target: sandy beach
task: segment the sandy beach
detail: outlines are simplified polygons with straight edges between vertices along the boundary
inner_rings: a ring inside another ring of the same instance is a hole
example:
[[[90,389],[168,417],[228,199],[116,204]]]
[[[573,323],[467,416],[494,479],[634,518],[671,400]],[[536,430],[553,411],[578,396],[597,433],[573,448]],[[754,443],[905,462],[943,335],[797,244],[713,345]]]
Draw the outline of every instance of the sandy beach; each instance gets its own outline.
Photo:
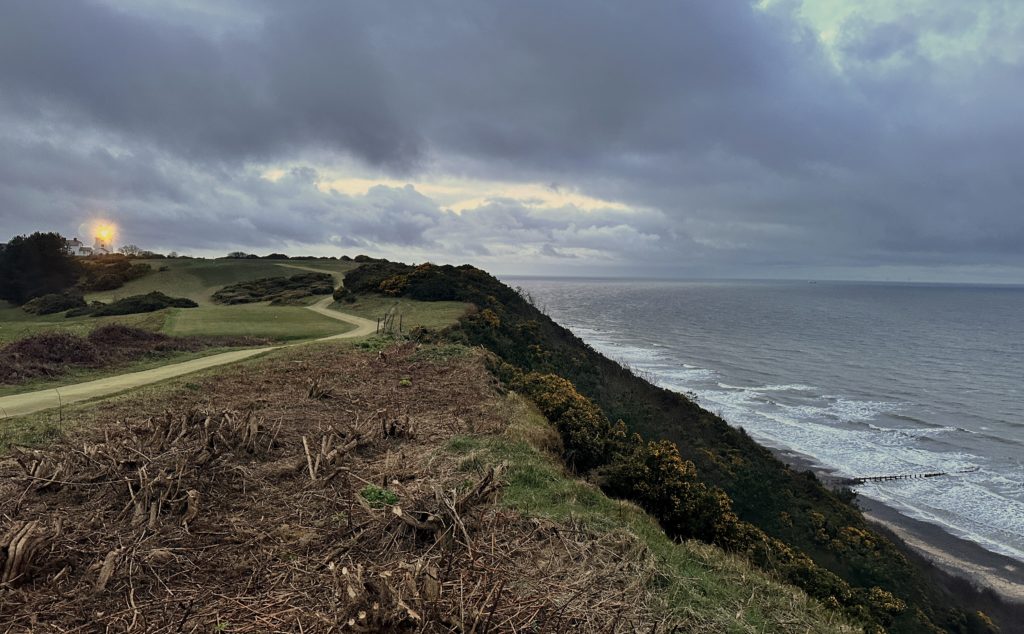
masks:
[[[939,568],[956,576],[966,578],[976,585],[991,589],[1007,600],[1024,604],[1024,564],[1013,559],[987,550],[972,542],[956,537],[935,525],[909,518],[882,503],[860,497],[857,502],[869,520],[889,530]]]
[[[937,576],[948,576],[967,581],[974,589],[991,591],[998,599],[992,602],[991,613],[1002,612],[1003,632],[1024,632],[1024,563],[990,551],[975,543],[955,536],[939,526],[911,518],[883,503],[858,495],[856,504],[876,527],[910,552],[935,565]],[[812,470],[825,483],[838,479],[834,473],[808,456],[775,447],[769,447],[778,458],[794,469],[800,471]],[[949,578],[938,580],[943,585],[951,585]]]

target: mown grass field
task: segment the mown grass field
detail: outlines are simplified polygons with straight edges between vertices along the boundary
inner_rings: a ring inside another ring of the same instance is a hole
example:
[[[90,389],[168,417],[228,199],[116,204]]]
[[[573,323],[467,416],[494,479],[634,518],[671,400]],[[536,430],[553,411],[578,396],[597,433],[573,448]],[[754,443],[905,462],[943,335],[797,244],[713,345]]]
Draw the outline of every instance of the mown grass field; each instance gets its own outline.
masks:
[[[124,297],[158,291],[174,297],[188,297],[202,306],[213,305],[211,295],[225,285],[269,277],[292,276],[303,270],[312,270],[331,273],[339,283],[345,272],[354,268],[356,263],[326,259],[308,260],[222,259],[205,260],[196,259],[159,259],[139,261],[150,265],[154,271],[115,290],[88,294],[85,299],[107,302]]]
[[[343,333],[353,329],[352,325],[320,315],[301,306],[270,306],[263,304],[245,304],[229,306],[210,305],[192,309],[170,309],[161,331],[166,334],[176,336],[199,336],[206,335],[251,336],[280,341],[292,341],[317,338]]]
[[[88,317],[66,318],[63,313],[41,316],[31,315],[17,307],[0,305],[0,346],[14,340],[41,333],[59,331],[82,335],[101,325],[118,323],[175,336],[249,336],[276,342],[306,341],[348,332],[354,326],[307,309],[305,305],[271,306],[265,303],[226,306],[213,303],[210,296],[225,285],[267,277],[290,276],[305,270],[331,273],[340,285],[345,272],[355,267],[354,263],[336,260],[255,260],[222,259],[210,260],[175,259],[148,261],[154,272],[113,291],[88,294],[87,299],[107,302],[127,296],[158,291],[174,297],[187,297],[199,303],[199,308],[176,308],[150,313],[98,318]],[[374,320],[394,311],[400,314],[404,333],[419,326],[434,329],[454,324],[465,312],[469,305],[456,302],[419,302],[382,296],[362,299],[354,304],[334,304],[337,310]],[[199,352],[169,354],[144,359],[116,368],[76,370],[52,379],[43,379],[12,385],[0,385],[0,396],[63,386],[125,372],[131,372],[217,353],[222,349],[210,349]],[[306,303],[311,304],[324,298],[314,296]]]
[[[84,335],[99,326],[112,323],[118,323],[159,332],[164,326],[168,311],[111,317],[89,317],[65,318],[63,313],[53,315],[39,316],[29,314],[19,308],[0,303],[0,345],[42,332],[61,331]]]
[[[170,309],[152,313],[100,318],[84,317],[66,318],[63,313],[41,316],[31,315],[16,307],[0,304],[0,344],[43,332],[64,331],[82,335],[100,325],[118,323],[178,336],[224,335],[245,335],[280,341],[291,341],[321,337],[346,332],[352,326],[307,310],[302,306],[270,306],[263,304],[225,306],[212,303],[211,295],[225,285],[267,277],[296,275],[304,269],[331,273],[340,285],[345,272],[354,267],[354,263],[328,259],[288,261],[249,259],[169,259],[146,260],[155,271],[116,290],[86,294],[86,300],[108,302],[124,297],[158,291],[174,297],[186,297],[197,302],[200,307],[189,309]],[[310,298],[309,304],[322,298]]]

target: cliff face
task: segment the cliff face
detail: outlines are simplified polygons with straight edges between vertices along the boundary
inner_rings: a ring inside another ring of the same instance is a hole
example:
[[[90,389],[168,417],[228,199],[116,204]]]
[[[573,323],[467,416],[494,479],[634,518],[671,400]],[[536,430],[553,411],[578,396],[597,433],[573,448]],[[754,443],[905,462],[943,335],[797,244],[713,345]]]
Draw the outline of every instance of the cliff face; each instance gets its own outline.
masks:
[[[527,298],[475,267],[408,266],[389,262],[371,262],[346,275],[345,293],[380,293],[423,300],[453,300],[473,303],[478,309],[444,335],[451,340],[485,347],[502,360],[495,371],[512,384],[532,374],[565,378],[579,394],[598,407],[610,430],[603,457],[577,468],[591,471],[611,492],[633,498],[650,510],[660,504],[655,493],[640,493],[634,488],[609,485],[608,472],[617,473],[637,442],[616,441],[638,432],[645,440],[666,440],[674,444],[683,464],[672,473],[693,468],[693,481],[727,496],[713,524],[733,512],[739,522],[727,531],[697,530],[681,519],[677,508],[655,514],[668,532],[715,542],[742,554],[857,618],[892,631],[992,631],[987,617],[958,605],[962,598],[953,596],[933,582],[923,564],[910,561],[892,542],[872,530],[847,496],[828,491],[811,473],[798,473],[785,466],[743,432],[679,394],[654,386],[603,356],[531,305]],[[638,462],[649,465],[651,453],[672,451],[647,448]]]

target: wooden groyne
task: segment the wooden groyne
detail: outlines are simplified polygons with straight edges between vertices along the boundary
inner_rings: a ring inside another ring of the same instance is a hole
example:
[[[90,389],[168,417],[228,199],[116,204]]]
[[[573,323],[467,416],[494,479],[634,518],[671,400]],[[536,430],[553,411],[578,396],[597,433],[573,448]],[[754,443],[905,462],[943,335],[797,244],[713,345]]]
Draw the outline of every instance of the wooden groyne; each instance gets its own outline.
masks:
[[[848,486],[852,486],[872,482],[879,482],[905,480],[914,480],[977,472],[981,468],[977,466],[961,470],[949,472],[934,472],[910,474],[901,474],[858,477],[842,480],[841,484]]]

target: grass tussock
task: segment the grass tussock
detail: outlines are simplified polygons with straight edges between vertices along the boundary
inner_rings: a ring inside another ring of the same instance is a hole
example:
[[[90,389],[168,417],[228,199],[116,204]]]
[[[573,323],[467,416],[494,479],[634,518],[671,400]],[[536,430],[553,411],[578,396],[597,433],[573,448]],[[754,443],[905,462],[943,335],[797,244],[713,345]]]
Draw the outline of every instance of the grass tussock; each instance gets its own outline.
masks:
[[[744,558],[726,554],[721,549],[694,541],[676,542],[669,540],[656,521],[632,503],[607,498],[596,486],[569,476],[561,465],[562,443],[557,432],[530,402],[511,392],[501,401],[498,413],[509,422],[503,435],[455,437],[446,448],[461,457],[460,468],[474,474],[496,461],[507,465],[501,504],[522,514],[571,525],[577,530],[629,543],[629,550],[649,571],[643,599],[652,613],[662,615],[665,625],[689,632],[852,632],[860,630],[798,589],[776,581],[751,566]]]

